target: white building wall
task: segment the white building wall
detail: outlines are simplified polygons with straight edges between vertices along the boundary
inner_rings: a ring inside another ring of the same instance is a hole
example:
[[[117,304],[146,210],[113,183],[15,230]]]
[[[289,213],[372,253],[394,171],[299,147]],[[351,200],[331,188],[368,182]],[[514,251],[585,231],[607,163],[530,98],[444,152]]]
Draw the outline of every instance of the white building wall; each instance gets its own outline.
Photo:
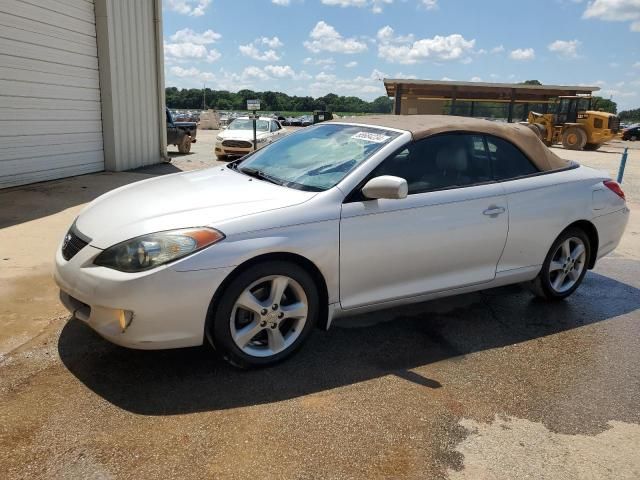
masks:
[[[160,0],[95,0],[102,107],[102,115],[104,136],[105,168],[109,170],[120,171],[157,163],[166,157],[166,133],[164,107],[163,55]]]
[[[0,0],[0,188],[98,171],[104,169],[100,95],[94,7],[92,0],[39,0],[35,2],[16,0]]]

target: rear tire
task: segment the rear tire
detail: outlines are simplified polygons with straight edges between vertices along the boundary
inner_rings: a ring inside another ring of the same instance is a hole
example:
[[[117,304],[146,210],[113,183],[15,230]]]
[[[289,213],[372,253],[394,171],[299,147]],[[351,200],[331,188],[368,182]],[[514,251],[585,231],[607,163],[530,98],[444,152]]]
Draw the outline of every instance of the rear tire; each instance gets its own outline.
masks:
[[[561,300],[568,297],[580,286],[588,269],[591,250],[589,238],[585,232],[579,228],[572,227],[567,229],[559,235],[551,247],[546,257],[541,270],[536,278],[530,282],[529,287],[536,296],[552,301]]]
[[[291,356],[307,339],[317,322],[320,298],[317,287],[311,275],[297,264],[284,261],[266,261],[241,272],[228,284],[212,306],[207,323],[206,335],[209,341],[224,360],[236,367],[246,369],[273,365]]]
[[[603,144],[587,143],[586,143],[584,147],[584,150],[587,151],[595,151],[599,149],[602,145]]]
[[[565,149],[574,150],[582,150],[586,144],[587,138],[585,131],[578,127],[568,127],[565,131],[562,136],[562,142]]]
[[[185,135],[182,140],[178,147],[179,152],[183,154],[186,154],[190,152],[192,140],[191,141],[191,136],[187,135]]]

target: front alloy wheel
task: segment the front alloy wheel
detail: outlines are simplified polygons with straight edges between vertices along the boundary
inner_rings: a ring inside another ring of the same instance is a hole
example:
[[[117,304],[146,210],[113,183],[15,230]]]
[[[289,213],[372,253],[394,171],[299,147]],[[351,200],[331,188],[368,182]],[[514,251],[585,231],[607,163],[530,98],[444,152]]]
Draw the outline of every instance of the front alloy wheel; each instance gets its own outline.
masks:
[[[236,301],[230,316],[230,325],[231,335],[237,347],[248,355],[256,357],[271,357],[283,351],[294,343],[300,335],[307,320],[308,308],[308,300],[303,288],[292,278],[282,275],[274,275],[259,279],[247,287]]]
[[[237,367],[246,368],[265,366],[277,363],[294,353],[309,335],[317,320],[319,309],[319,296],[315,281],[309,273],[297,264],[280,261],[270,261],[251,266],[237,275],[233,279],[213,303],[208,321],[207,336],[210,342],[226,361]]]

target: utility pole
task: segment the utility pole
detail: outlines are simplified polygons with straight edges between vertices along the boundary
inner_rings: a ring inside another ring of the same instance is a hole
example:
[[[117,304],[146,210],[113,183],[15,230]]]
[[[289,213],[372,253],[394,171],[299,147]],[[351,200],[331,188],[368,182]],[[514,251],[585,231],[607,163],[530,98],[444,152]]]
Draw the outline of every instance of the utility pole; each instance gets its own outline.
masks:
[[[206,111],[206,83],[203,83],[203,111]]]

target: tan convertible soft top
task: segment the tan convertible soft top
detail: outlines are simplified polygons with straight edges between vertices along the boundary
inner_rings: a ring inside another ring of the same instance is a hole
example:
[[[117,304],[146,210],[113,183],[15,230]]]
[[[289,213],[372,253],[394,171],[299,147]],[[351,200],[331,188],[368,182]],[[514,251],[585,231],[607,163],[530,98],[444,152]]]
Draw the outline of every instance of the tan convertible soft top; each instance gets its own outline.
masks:
[[[541,171],[548,171],[568,167],[572,162],[563,159],[554,154],[527,126],[513,123],[503,123],[474,118],[442,115],[373,115],[348,119],[334,120],[334,122],[358,124],[392,128],[410,132],[415,140],[420,139],[440,133],[459,131],[489,134],[508,140],[520,148]]]

